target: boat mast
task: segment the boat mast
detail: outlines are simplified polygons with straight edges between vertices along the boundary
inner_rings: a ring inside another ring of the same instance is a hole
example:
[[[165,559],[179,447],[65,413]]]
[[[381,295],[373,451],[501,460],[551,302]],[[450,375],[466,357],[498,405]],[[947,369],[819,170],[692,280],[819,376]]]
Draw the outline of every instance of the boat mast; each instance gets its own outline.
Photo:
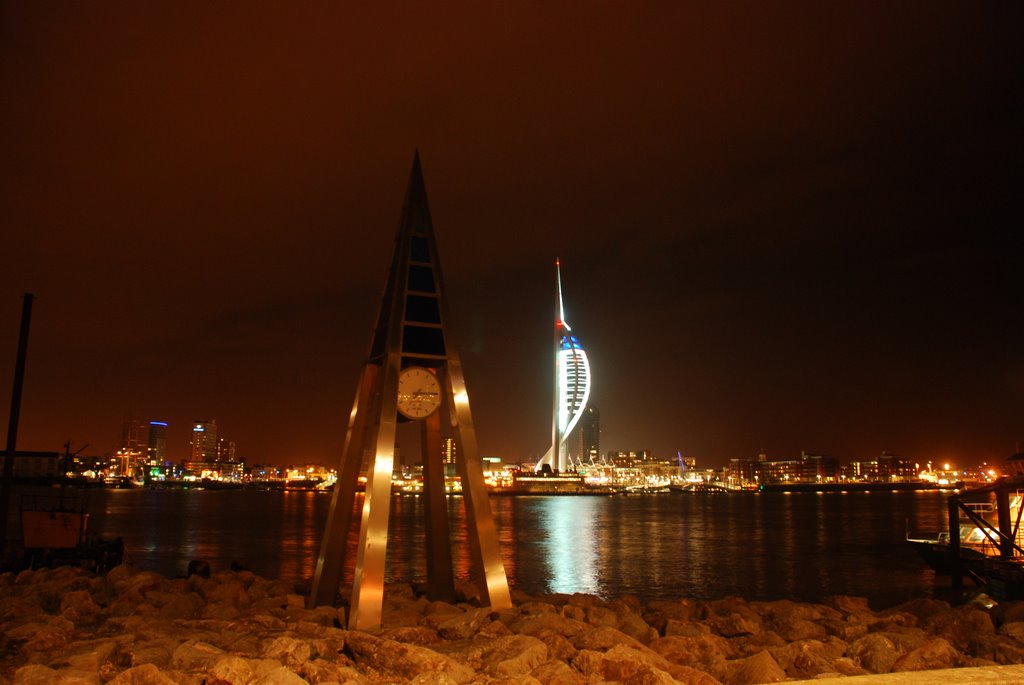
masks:
[[[30,293],[25,293],[24,299],[11,402],[3,472],[2,487],[0,487],[0,535],[5,544],[7,537],[7,521],[13,475],[23,382],[27,353],[29,329],[34,296]]]

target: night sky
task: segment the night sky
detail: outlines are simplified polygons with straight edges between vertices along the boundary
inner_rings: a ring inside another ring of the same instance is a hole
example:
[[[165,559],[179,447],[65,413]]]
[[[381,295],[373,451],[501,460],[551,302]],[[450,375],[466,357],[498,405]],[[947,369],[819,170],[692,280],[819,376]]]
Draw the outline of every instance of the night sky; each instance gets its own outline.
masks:
[[[666,457],[681,451],[708,468],[738,457],[832,454],[844,461],[890,454],[967,463],[1004,459],[1024,437],[1024,290],[1015,233],[1021,228],[1022,15],[1014,3],[399,3],[375,10],[362,3],[59,3],[9,2],[0,7],[0,226],[0,410],[7,418],[23,292],[36,294],[18,449],[59,451],[66,440],[97,455],[117,449],[125,416],[169,421],[169,457],[186,456],[191,420],[211,417],[249,463],[336,462],[385,277],[413,153],[419,149],[482,452],[515,461],[539,457],[550,444],[554,259],[561,257],[567,318],[590,355],[604,451],[647,449]]]

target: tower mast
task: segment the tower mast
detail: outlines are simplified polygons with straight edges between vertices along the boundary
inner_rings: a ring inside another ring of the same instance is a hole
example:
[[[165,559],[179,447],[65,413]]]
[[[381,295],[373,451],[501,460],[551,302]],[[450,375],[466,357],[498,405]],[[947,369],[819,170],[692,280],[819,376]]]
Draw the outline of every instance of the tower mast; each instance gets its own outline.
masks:
[[[563,463],[565,455],[561,451],[562,436],[560,430],[560,385],[561,381],[560,362],[560,352],[563,330],[565,326],[560,277],[560,260],[556,257],[556,289],[554,338],[553,343],[554,372],[553,377],[553,409],[552,468],[559,472],[563,472],[565,468]]]

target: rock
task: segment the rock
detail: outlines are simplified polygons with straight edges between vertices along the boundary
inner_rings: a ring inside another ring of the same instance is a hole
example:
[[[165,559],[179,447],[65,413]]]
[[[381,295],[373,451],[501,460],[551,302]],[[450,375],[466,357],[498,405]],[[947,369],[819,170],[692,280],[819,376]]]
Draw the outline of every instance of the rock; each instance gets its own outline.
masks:
[[[52,685],[58,682],[59,678],[57,670],[38,664],[29,664],[17,669],[14,675],[14,685]],[[18,577],[18,584],[23,584],[21,579],[32,576],[23,576],[27,572],[23,571]]]
[[[626,683],[644,683],[648,685],[675,685],[675,680],[669,673],[658,666],[667,664],[664,660],[651,659],[648,655],[623,645],[617,645],[601,656],[598,671],[606,681]]]
[[[839,611],[845,615],[861,615],[873,613],[866,598],[862,597],[839,595],[827,597],[824,604]]]
[[[307,641],[294,638],[286,635],[282,635],[265,642],[260,654],[263,658],[274,659],[291,668],[295,669],[315,656],[311,644]]]
[[[734,655],[732,647],[727,639],[709,633],[698,637],[676,636],[667,636],[651,643],[650,648],[673,664],[701,670],[720,678],[724,675],[725,662]]]
[[[107,685],[178,685],[175,681],[163,673],[155,666],[151,664],[146,664],[125,670],[108,682]]]
[[[171,657],[171,665],[175,668],[183,670],[208,669],[224,654],[223,650],[211,644],[196,640],[190,640],[179,645],[174,651]]]
[[[576,637],[591,630],[586,624],[580,621],[570,619],[552,612],[545,612],[526,616],[514,621],[508,626],[512,632],[519,634],[532,635],[544,630],[556,633],[565,637],[571,641]]]
[[[62,617],[55,617],[46,623],[36,628],[21,647],[21,651],[24,655],[40,652],[51,652],[61,648],[70,640],[74,630],[74,625]],[[21,635],[21,632],[11,631],[8,636]]]
[[[818,622],[818,625],[822,627],[828,635],[834,636],[847,642],[851,642],[865,636],[868,632],[868,627],[864,624],[856,621],[832,619],[824,619]]]
[[[358,665],[376,670],[386,677],[394,677],[411,678],[422,673],[444,673],[458,683],[466,682],[475,675],[473,670],[443,655],[426,648],[377,638],[367,634],[351,632],[346,639],[346,648]]]
[[[603,599],[595,595],[583,593],[575,593],[567,598],[567,604],[580,607],[603,606],[605,603]]]
[[[892,668],[892,672],[929,670],[951,668],[960,665],[961,655],[948,641],[942,638],[934,638],[897,659]]]
[[[944,601],[926,598],[919,598],[908,601],[879,613],[884,616],[896,613],[905,613],[913,615],[917,618],[919,623],[923,623],[930,618],[938,614],[942,614],[950,611],[951,607],[949,603]]]
[[[475,637],[480,638],[496,638],[514,634],[506,625],[500,621],[490,621],[480,629]]]
[[[1024,622],[1024,601],[1015,601],[1013,602],[1005,602],[1000,604],[993,610],[1000,624],[1005,624],[1017,622]]]
[[[956,649],[960,651],[969,651],[972,641],[982,637],[995,635],[995,627],[991,617],[988,612],[975,606],[966,605],[945,612],[933,614],[923,621],[922,627],[929,632],[945,639]]]
[[[398,642],[421,645],[430,645],[441,642],[441,638],[437,631],[427,626],[403,626],[383,630],[380,634],[381,639],[389,639]]]
[[[84,590],[76,590],[65,594],[60,603],[60,614],[73,623],[90,623],[94,621],[101,611],[100,607],[94,600],[90,593]]]
[[[572,658],[571,665],[575,670],[584,676],[586,682],[600,682],[603,677],[601,673],[601,661],[604,653],[594,650],[585,650],[578,651],[576,655]]]
[[[484,647],[481,655],[483,662],[486,666],[486,674],[498,676],[505,676],[527,674],[536,667],[548,660],[548,650],[546,645],[535,637],[522,635],[515,635],[503,638],[499,638]]]
[[[697,621],[687,620],[668,619],[664,627],[663,634],[667,636],[699,637],[703,635],[712,635],[712,630],[705,624]]]
[[[300,666],[295,672],[311,683],[328,683],[332,682],[343,683],[350,681],[358,683],[363,682],[363,676],[356,670],[348,666],[321,658],[317,658]]]
[[[602,627],[596,629],[585,631],[573,636],[570,640],[576,648],[605,651],[619,645],[637,649],[645,648],[639,641],[613,628]]]
[[[102,666],[113,659],[121,643],[131,639],[126,635],[122,638],[116,639],[106,638],[73,642],[66,645],[60,652],[59,658],[50,664],[55,667],[66,665],[72,668],[95,673],[99,672]]]
[[[827,644],[817,640],[805,640],[791,643],[784,646],[770,649],[770,653],[789,678],[800,679],[810,679],[820,674],[834,671],[833,661],[844,654],[846,645],[839,641]]]
[[[441,637],[450,640],[467,639],[476,634],[483,625],[489,622],[490,611],[485,608],[477,608],[448,617],[434,625]],[[429,616],[428,622],[432,621]]]
[[[548,654],[549,658],[559,660],[568,663],[574,657],[578,650],[568,639],[556,633],[546,630],[540,630],[532,636],[544,643],[548,650]]]
[[[872,633],[854,642],[848,650],[848,655],[855,659],[861,666],[870,672],[876,674],[889,673],[892,669],[893,665],[901,655],[895,644],[885,636],[877,633]]]
[[[743,658],[752,656],[766,649],[781,647],[785,646],[788,642],[772,630],[766,630],[759,633],[730,639],[728,642],[735,653],[735,658]]]
[[[780,682],[786,680],[786,673],[768,651],[762,651],[749,657],[732,661],[727,664],[724,682],[728,685],[750,685],[762,683]]]
[[[219,680],[213,681],[227,685],[247,685],[254,677],[254,668],[247,659],[234,655],[225,655],[217,659],[209,669],[209,674]]]
[[[307,681],[286,667],[280,666],[253,680],[253,685],[308,685]]]
[[[619,618],[617,613],[610,609],[599,606],[590,606],[585,609],[586,623],[596,627],[608,627],[618,629],[619,625]]]
[[[840,657],[832,661],[833,672],[840,676],[848,676],[869,675],[869,672],[858,664],[852,659],[848,657]],[[823,677],[825,674],[819,674],[818,677]]]
[[[735,637],[755,634],[761,632],[762,628],[760,621],[756,616],[752,617],[737,612],[724,615],[714,614],[705,619],[707,624],[712,631],[724,637]]]
[[[529,674],[543,685],[584,685],[585,681],[581,674],[569,666],[565,661],[558,659],[553,659],[538,666]]]
[[[144,595],[144,599],[147,604],[155,608],[155,614],[162,618],[170,619],[183,618],[194,618],[201,612],[205,605],[203,598],[199,594],[192,592],[171,592],[159,590],[151,590]]]

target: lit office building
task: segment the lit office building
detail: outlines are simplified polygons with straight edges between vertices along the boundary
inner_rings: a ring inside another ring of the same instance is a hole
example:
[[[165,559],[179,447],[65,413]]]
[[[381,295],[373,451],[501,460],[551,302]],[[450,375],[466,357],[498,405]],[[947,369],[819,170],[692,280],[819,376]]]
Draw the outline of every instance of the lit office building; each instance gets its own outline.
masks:
[[[601,454],[600,425],[600,414],[596,406],[590,405],[584,408],[577,430],[578,442],[578,451],[579,459],[585,463],[596,463],[600,461]]]
[[[191,461],[212,463],[218,460],[218,441],[216,420],[196,420],[193,424],[191,443]]]
[[[168,423],[159,421],[149,421],[147,452],[147,460],[150,465],[162,465],[166,459],[166,434]]]
[[[444,464],[456,464],[457,450],[455,439],[448,437],[442,439],[442,455]]]

